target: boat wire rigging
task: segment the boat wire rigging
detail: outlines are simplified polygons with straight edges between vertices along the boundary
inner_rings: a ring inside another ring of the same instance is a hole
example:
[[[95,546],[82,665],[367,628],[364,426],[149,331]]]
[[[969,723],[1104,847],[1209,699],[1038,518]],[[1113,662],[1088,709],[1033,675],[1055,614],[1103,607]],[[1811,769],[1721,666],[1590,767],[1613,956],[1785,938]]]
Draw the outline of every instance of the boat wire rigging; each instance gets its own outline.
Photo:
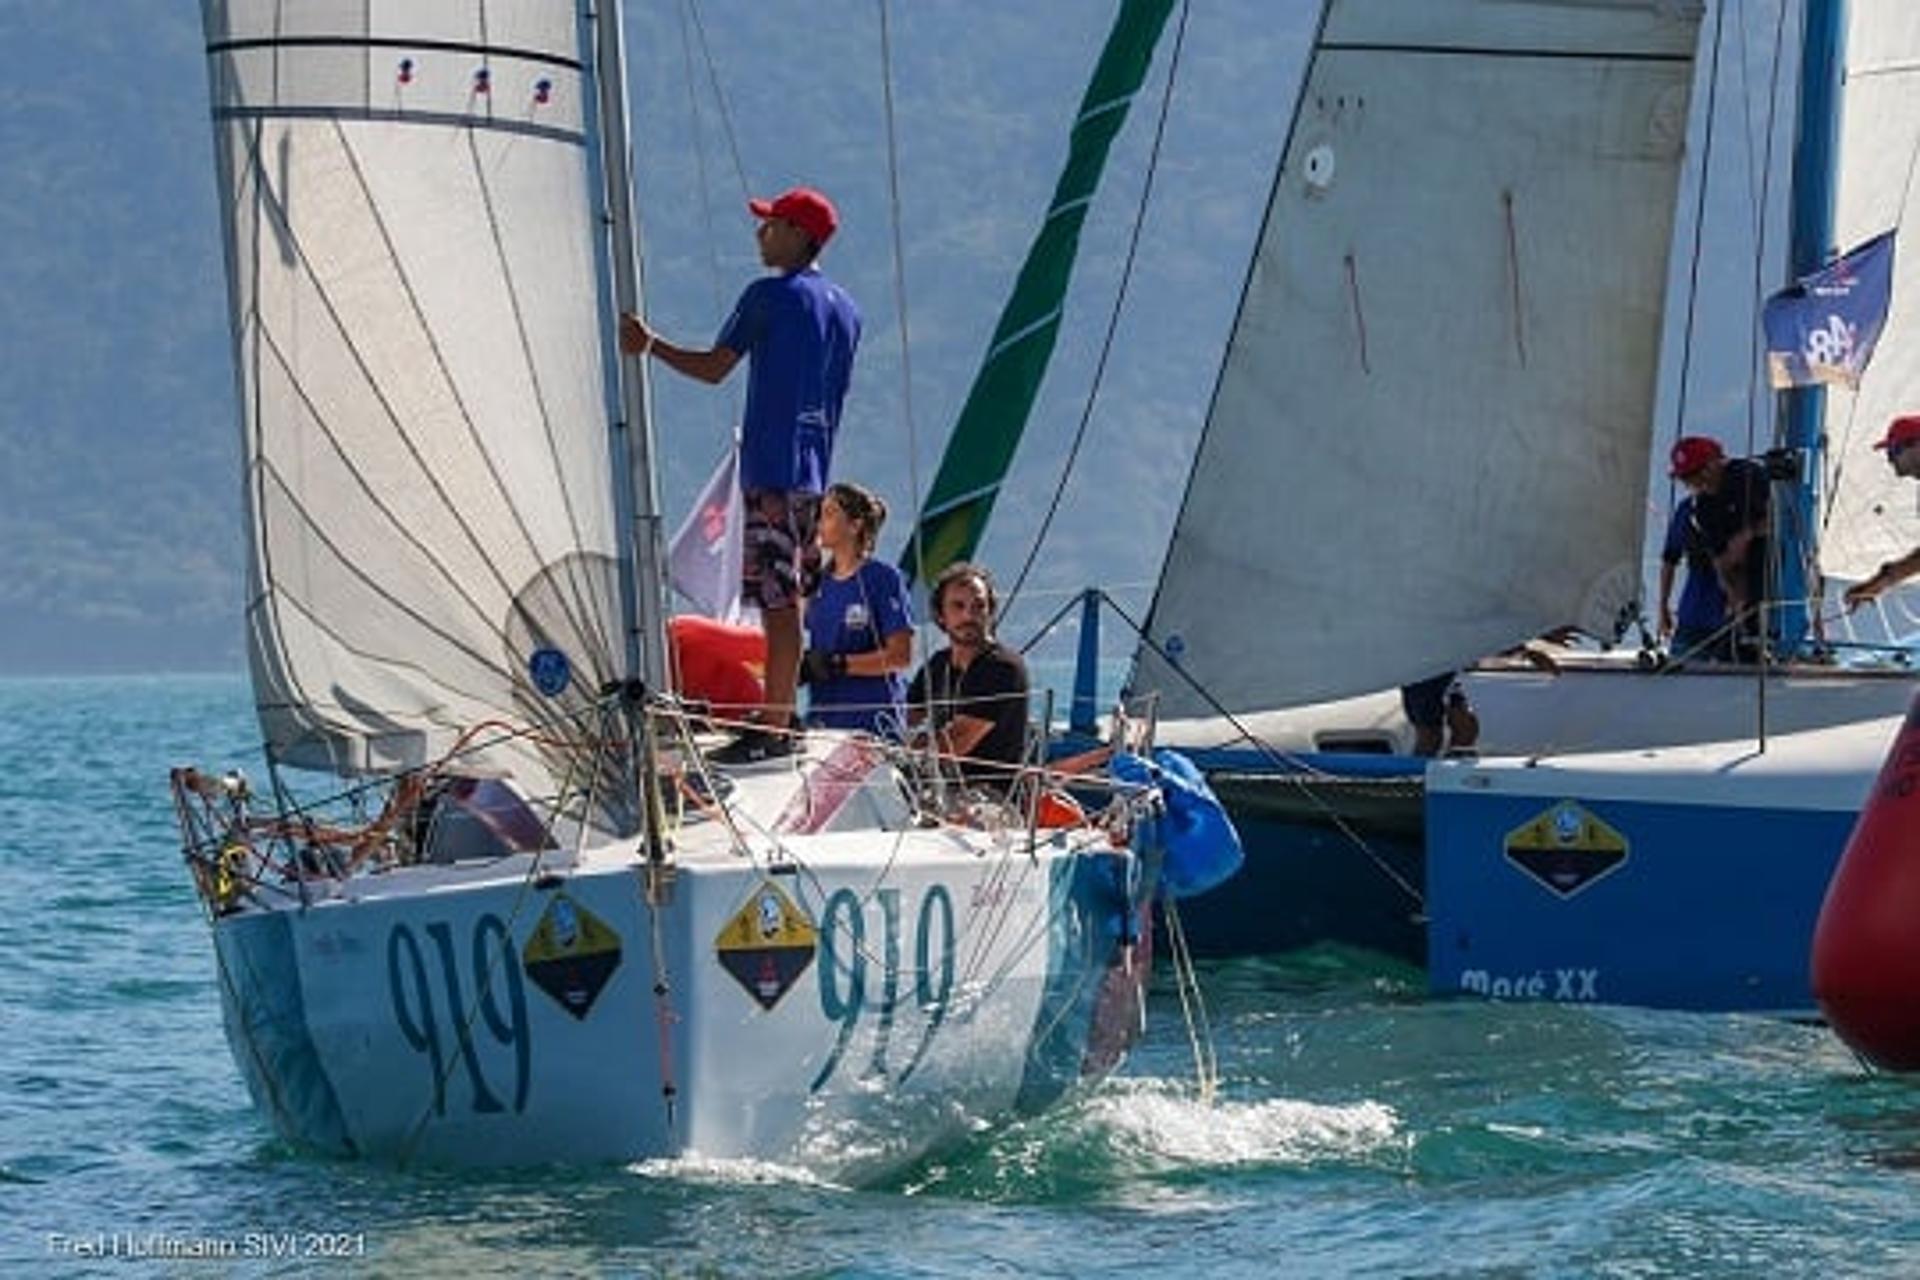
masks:
[[[1185,933],[1176,901],[1168,898],[1163,905],[1163,916],[1167,925],[1171,965],[1194,1063],[1199,1100],[1203,1106],[1211,1107],[1217,1100],[1219,1077],[1218,1056],[1204,1000],[1203,988]]]
[[[1159,656],[1168,671],[1173,672],[1270,765],[1298,774],[1308,783],[1301,790],[1350,846],[1361,853],[1414,904],[1415,911],[1424,914],[1426,906],[1423,893],[1390,865],[1382,855],[1331,804],[1310,785],[1312,781],[1331,782],[1336,776],[1298,755],[1275,746],[1264,739],[1223,704],[1152,637],[1115,599],[1095,588],[1103,605],[1113,612],[1145,648]],[[1077,600],[1064,607],[1028,643],[1029,649],[1069,612],[1079,606]]]
[[[1043,548],[1071,480],[1082,446],[1087,436],[1124,311],[1154,187],[1174,92],[1179,76],[1191,0],[1182,0],[1154,129],[1118,283],[1107,320],[1091,381],[1066,455],[1043,516],[1020,569],[1002,603],[999,621],[1005,624]]]
[[[924,492],[920,483],[917,424],[913,406],[913,386],[905,255],[903,241],[899,151],[893,83],[893,62],[889,0],[877,0],[880,55],[880,70],[885,128],[892,279],[900,350],[902,412],[906,428],[909,492],[914,495],[913,528],[919,528],[924,515]],[[913,539],[919,561],[915,568],[916,581],[926,582],[923,540]]]
[[[1831,449],[1828,454],[1833,469],[1824,495],[1825,505],[1821,520],[1822,532],[1829,528],[1834,514],[1854,431],[1859,398],[1856,394],[1851,400],[1839,447]],[[1897,234],[1913,201],[1916,172],[1920,167],[1920,128],[1915,129],[1913,143],[1909,148],[1900,199],[1889,230]],[[1849,76],[1860,77],[1878,74],[1911,75],[1920,71],[1920,66],[1909,63],[1884,68],[1850,69]],[[1862,372],[1862,381],[1871,370]]]
[[[1714,9],[1714,27],[1707,85],[1707,101],[1701,153],[1698,165],[1700,177],[1695,195],[1689,255],[1685,321],[1683,326],[1672,439],[1686,434],[1694,345],[1699,311],[1700,277],[1704,253],[1707,199],[1716,137],[1717,108],[1720,68],[1725,31],[1724,6],[1716,5]],[[1669,507],[1672,503],[1673,483],[1669,480]]]
[[[720,240],[707,153],[703,140],[707,132],[701,107],[694,44],[696,37],[706,61],[707,76],[716,104],[715,111],[727,140],[742,203],[751,198],[725,99],[720,95],[718,71],[707,47],[704,25],[700,21],[696,0],[686,0],[678,7],[685,84],[687,91],[689,125],[703,228],[712,307],[715,315],[727,313],[719,247]],[[732,439],[741,415],[740,394],[729,382],[729,394],[705,397],[715,417],[716,428],[721,439]]]

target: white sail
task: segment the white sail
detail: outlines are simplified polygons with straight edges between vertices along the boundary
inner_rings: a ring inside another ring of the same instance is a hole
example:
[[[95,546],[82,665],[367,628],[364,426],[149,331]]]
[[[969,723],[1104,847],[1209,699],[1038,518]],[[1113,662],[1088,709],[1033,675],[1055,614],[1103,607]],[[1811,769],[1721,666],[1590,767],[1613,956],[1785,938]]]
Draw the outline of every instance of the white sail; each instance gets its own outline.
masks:
[[[1920,544],[1920,516],[1911,482],[1894,476],[1882,453],[1872,448],[1893,416],[1920,411],[1920,291],[1901,287],[1916,267],[1912,243],[1896,245],[1896,277],[1886,329],[1856,393],[1834,387],[1827,392],[1828,500],[1821,505],[1820,558],[1823,573],[1852,581],[1871,576],[1882,562],[1902,556]],[[1847,249],[1898,225],[1912,202],[1913,160],[1920,138],[1920,8],[1905,0],[1858,0],[1850,6],[1845,48],[1847,67],[1843,106],[1834,232],[1838,248]]]
[[[619,617],[599,280],[590,228],[587,81],[577,13],[571,0],[285,3],[272,0],[205,0],[211,92],[226,230],[250,521],[249,647],[258,708],[270,751],[282,763],[354,773],[434,760],[468,733],[545,726],[537,746],[492,751],[484,766],[513,773],[534,795],[561,783],[571,718],[618,669]],[[541,649],[563,653],[569,684],[557,697],[535,690],[528,664]]]
[[[1648,452],[1675,195],[1686,129],[1699,6],[1642,0],[1332,0],[1325,18],[1152,610],[1149,632],[1227,710],[1296,705],[1392,686],[1462,665],[1561,623],[1606,632],[1637,595]],[[1176,717],[1209,709],[1191,685],[1148,655],[1135,676]]]

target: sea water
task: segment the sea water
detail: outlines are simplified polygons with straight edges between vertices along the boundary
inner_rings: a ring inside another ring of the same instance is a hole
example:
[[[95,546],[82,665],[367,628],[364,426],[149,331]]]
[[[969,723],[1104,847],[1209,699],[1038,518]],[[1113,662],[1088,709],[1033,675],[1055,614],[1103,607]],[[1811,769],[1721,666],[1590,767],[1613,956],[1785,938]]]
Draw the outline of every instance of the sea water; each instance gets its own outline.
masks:
[[[504,1173],[413,1171],[319,1157],[281,1144],[251,1107],[222,1035],[208,934],[179,856],[165,780],[170,764],[226,765],[256,759],[247,689],[237,677],[0,682],[0,1274],[13,1275],[903,1276],[1884,1276],[1920,1274],[1920,1084],[1866,1074],[1824,1028],[1752,1017],[1427,1000],[1419,972],[1331,951],[1202,966],[1205,1023],[1190,1032],[1168,978],[1157,980],[1144,1042],[1119,1074],[1040,1118],[992,1124],[878,1186],[840,1187],[778,1165],[696,1160]],[[1201,1100],[1194,1046],[1211,1044],[1220,1064],[1217,1097]]]

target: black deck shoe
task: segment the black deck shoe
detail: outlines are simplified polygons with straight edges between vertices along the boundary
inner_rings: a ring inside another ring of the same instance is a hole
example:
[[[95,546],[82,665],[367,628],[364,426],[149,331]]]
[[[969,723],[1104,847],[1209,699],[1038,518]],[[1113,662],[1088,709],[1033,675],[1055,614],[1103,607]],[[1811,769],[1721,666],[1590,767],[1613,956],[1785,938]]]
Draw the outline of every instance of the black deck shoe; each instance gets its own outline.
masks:
[[[752,728],[744,731],[732,740],[707,753],[705,758],[709,763],[724,766],[751,765],[789,757],[799,750],[794,738],[787,734]]]

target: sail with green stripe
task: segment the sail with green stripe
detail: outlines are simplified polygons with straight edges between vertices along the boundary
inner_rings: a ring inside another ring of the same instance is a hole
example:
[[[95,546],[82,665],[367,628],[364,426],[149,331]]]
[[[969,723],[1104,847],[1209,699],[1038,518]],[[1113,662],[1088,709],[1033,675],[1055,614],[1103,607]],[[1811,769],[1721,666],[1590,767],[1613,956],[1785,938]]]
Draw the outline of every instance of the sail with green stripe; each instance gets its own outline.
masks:
[[[950,563],[970,557],[978,544],[1022,434],[1055,345],[1083,225],[1111,147],[1152,62],[1154,50],[1173,6],[1173,0],[1123,0],[1081,103],[1071,133],[1069,151],[1040,230],[1030,248],[938,468],[917,529],[901,556],[909,581],[922,574],[928,582]]]

